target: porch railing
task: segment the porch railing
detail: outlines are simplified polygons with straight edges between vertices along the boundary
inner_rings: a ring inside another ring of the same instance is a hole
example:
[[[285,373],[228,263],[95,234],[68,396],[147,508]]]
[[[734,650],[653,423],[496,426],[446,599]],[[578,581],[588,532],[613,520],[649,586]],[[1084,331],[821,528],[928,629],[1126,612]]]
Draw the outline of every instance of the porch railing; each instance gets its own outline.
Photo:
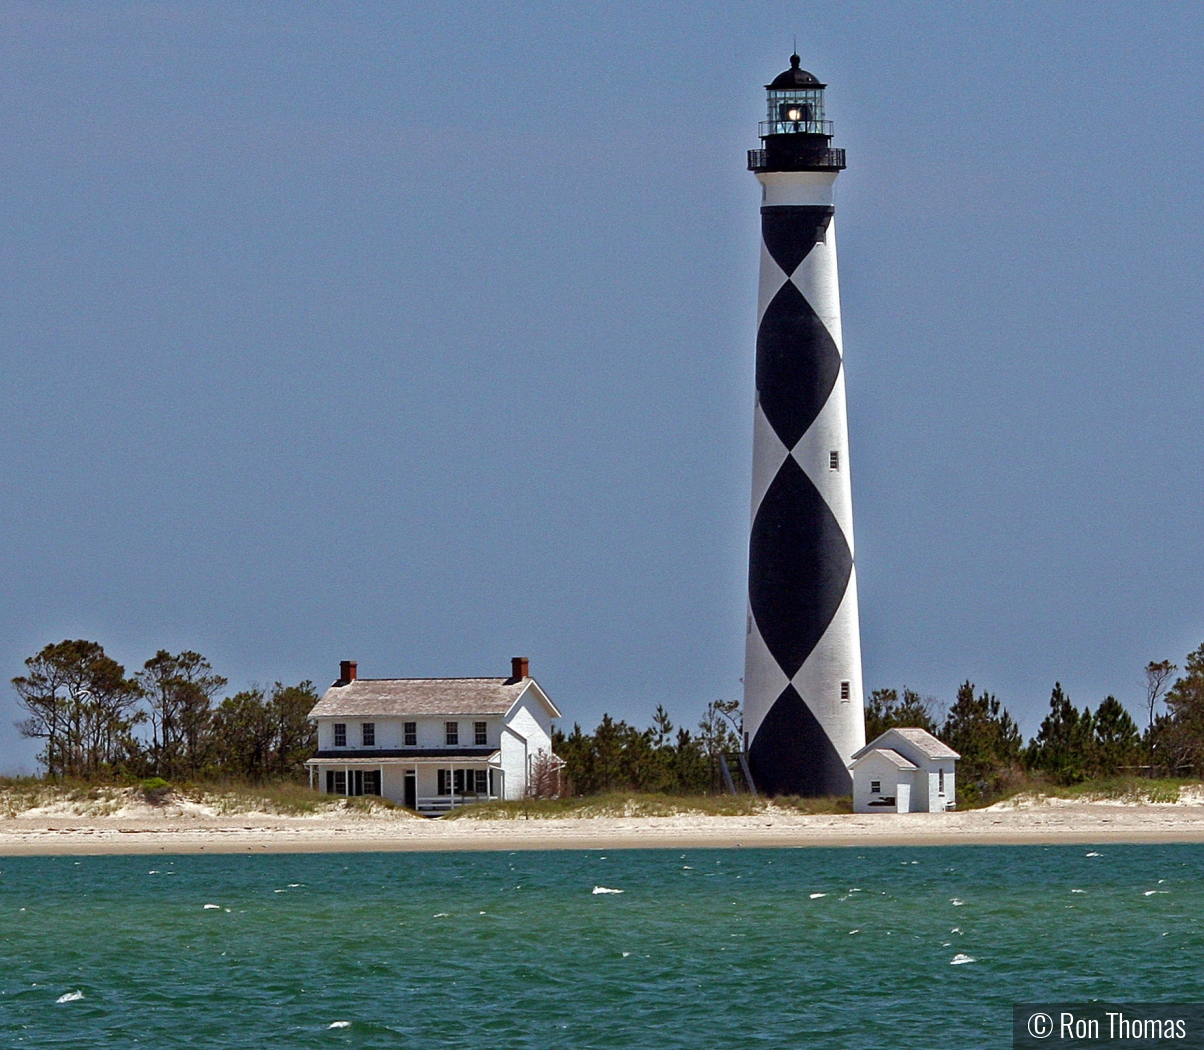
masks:
[[[501,796],[497,794],[468,794],[457,793],[450,795],[439,795],[416,798],[416,808],[418,812],[423,813],[433,812],[438,813],[449,812],[454,809],[482,802],[500,800]]]

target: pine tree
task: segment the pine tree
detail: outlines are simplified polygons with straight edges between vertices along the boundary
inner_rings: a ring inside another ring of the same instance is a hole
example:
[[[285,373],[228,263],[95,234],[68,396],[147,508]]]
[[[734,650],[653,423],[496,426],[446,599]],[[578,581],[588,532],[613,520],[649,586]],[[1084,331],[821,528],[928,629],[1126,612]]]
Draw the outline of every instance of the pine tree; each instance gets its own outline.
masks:
[[[1094,739],[1093,719],[1089,708],[1085,707],[1081,713],[1077,711],[1058,682],[1051,693],[1050,712],[1043,721],[1037,736],[1030,746],[1027,757],[1030,767],[1043,771],[1061,783],[1070,784],[1083,780],[1090,770]]]
[[[998,699],[985,690],[976,696],[974,684],[968,680],[959,687],[955,702],[949,710],[940,734],[941,738],[961,755],[959,770],[959,793],[965,788],[968,799],[996,784],[1004,774],[1016,766],[1020,758],[1022,741],[1018,725]]]
[[[1125,767],[1137,765],[1140,757],[1140,735],[1135,722],[1123,705],[1112,696],[1108,696],[1098,707],[1093,720],[1094,739],[1090,759],[1091,774],[1098,776],[1115,776],[1125,771]]]

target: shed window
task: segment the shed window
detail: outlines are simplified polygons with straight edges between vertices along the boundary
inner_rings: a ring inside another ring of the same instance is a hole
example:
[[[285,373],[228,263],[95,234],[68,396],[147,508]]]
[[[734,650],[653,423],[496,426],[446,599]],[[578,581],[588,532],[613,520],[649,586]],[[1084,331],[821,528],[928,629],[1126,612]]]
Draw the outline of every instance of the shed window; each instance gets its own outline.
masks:
[[[829,454],[829,466],[831,471],[839,471],[840,467],[840,455],[838,450],[832,450]]]
[[[876,794],[881,794],[881,780],[872,780],[870,787],[871,793]]]
[[[841,681],[840,686],[840,697],[841,701],[848,701],[850,698],[850,682],[846,680],[847,681]]]
[[[452,721],[445,722],[445,739],[446,745],[450,746],[459,744],[458,722]]]
[[[404,746],[417,746],[417,722],[405,722],[403,727],[404,735]]]
[[[336,723],[333,725],[334,747],[345,747],[347,742],[346,737],[346,724],[342,723]]]
[[[367,747],[375,747],[375,723],[366,722],[361,725],[362,746]]]
[[[476,746],[484,746],[488,744],[487,723],[483,721],[474,722],[474,741]]]
[[[945,792],[945,774],[943,769],[938,770],[938,791],[942,796]]]

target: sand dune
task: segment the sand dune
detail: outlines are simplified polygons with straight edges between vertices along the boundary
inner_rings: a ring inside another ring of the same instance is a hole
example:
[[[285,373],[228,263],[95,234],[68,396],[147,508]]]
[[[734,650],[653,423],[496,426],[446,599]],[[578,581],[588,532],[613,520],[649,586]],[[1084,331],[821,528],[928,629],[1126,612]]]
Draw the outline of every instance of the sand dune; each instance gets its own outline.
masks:
[[[283,816],[260,813],[218,814],[202,806],[174,807],[126,806],[106,816],[35,810],[0,819],[0,855],[233,852],[411,851],[624,848],[718,848],[1052,843],[1204,842],[1204,804],[1143,805],[1037,799],[979,810],[942,814],[805,814],[772,806],[757,815],[717,816],[690,814],[661,817],[612,817],[484,820],[425,820],[401,811],[356,812],[335,810],[308,816]]]

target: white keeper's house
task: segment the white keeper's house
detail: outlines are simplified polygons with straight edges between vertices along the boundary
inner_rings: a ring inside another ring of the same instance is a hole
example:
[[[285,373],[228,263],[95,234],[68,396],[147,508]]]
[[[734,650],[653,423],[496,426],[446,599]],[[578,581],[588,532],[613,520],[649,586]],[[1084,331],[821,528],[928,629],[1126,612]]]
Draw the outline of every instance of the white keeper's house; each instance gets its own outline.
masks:
[[[923,728],[890,728],[854,754],[849,767],[852,773],[854,812],[935,812],[956,808],[955,767],[960,755]]]
[[[311,786],[324,793],[343,795],[379,795],[423,813],[438,813],[468,803],[493,799],[523,799],[533,779],[560,765],[551,748],[552,719],[560,717],[560,712],[529,673],[527,658],[514,658],[509,678],[361,679],[355,661],[342,661],[339,676],[308,715],[317,724],[318,752],[308,763]]]

